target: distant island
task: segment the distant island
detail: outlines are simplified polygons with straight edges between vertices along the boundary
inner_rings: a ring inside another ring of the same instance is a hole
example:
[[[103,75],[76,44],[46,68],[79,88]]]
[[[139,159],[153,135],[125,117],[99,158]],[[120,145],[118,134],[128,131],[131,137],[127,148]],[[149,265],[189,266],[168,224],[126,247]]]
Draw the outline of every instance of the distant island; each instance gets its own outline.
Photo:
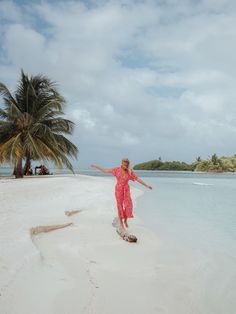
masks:
[[[190,163],[183,162],[179,161],[162,161],[161,156],[157,159],[137,164],[133,167],[135,171],[136,170],[165,170],[186,171],[190,171],[213,172],[236,172],[236,153],[232,156],[224,157],[226,156],[219,157],[214,153],[210,158],[206,159],[202,159],[199,155],[194,162]]]

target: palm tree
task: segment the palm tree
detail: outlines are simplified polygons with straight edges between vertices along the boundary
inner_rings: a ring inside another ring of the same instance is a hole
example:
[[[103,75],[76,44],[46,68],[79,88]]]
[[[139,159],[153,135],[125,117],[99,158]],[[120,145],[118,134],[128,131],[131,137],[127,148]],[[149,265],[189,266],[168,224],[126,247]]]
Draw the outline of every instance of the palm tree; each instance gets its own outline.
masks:
[[[213,165],[217,165],[217,164],[219,161],[218,157],[215,153],[211,156],[211,160],[213,164]]]
[[[196,157],[196,161],[199,162],[201,162],[202,161],[201,156],[197,156],[199,157]]]
[[[8,88],[4,84],[0,83],[0,94],[3,96],[4,108],[0,110],[0,162],[11,162],[14,166],[16,178],[23,177],[23,161],[25,160],[24,172],[27,173],[30,166],[31,160],[44,160],[53,161],[59,168],[64,165],[73,172],[73,168],[69,158],[77,158],[78,150],[76,146],[68,139],[64,135],[68,135],[72,134],[74,126],[73,122],[62,117],[65,104],[65,100],[58,91],[55,83],[45,76],[39,75],[29,77],[22,70],[20,80],[14,95],[12,95]]]

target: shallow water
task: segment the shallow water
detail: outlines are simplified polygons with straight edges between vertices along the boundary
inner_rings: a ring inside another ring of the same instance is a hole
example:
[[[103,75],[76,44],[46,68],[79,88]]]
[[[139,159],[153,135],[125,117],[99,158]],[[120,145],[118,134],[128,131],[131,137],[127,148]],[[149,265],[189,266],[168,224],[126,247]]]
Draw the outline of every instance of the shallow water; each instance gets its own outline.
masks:
[[[153,190],[146,190],[143,196],[138,201],[134,212],[143,220],[144,224],[156,232],[160,242],[160,252],[159,265],[157,265],[157,272],[160,282],[160,291],[156,292],[162,305],[160,313],[177,313],[186,314],[190,313],[219,314],[225,313],[230,314],[236,314],[236,176],[232,174],[217,174],[173,173],[169,172],[167,176],[155,173],[155,177],[142,177],[144,181],[153,186]]]

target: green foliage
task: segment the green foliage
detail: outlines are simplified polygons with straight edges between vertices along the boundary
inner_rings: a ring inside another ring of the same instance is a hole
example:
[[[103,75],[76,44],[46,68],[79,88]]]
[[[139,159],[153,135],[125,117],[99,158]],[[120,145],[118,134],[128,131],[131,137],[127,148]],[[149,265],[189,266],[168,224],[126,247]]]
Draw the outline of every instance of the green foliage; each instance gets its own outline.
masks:
[[[65,100],[60,94],[56,87],[55,83],[45,76],[39,75],[29,77],[21,70],[21,76],[16,91],[13,96],[4,84],[0,83],[0,93],[3,98],[4,108],[0,109],[0,162],[9,162],[14,164],[16,168],[22,168],[20,164],[24,159],[33,160],[49,160],[54,162],[57,166],[61,167],[64,165],[73,171],[73,167],[68,157],[77,158],[78,148],[63,135],[72,134],[74,126],[73,122],[62,117],[64,114]]]
[[[166,161],[164,162],[159,159],[157,160],[153,160],[135,165],[134,168],[136,170],[188,170],[192,171],[193,169],[192,165],[184,162],[174,161]]]
[[[226,157],[224,156],[220,158],[214,153],[209,159],[203,160],[199,155],[194,162],[190,164],[184,162],[176,161],[169,161],[153,160],[135,165],[134,168],[136,170],[180,170],[184,171],[186,170],[190,171],[211,172],[236,172],[236,154],[232,156]]]
[[[216,154],[213,154],[211,158],[211,160],[214,166],[215,164],[217,166],[219,163],[219,159]]]

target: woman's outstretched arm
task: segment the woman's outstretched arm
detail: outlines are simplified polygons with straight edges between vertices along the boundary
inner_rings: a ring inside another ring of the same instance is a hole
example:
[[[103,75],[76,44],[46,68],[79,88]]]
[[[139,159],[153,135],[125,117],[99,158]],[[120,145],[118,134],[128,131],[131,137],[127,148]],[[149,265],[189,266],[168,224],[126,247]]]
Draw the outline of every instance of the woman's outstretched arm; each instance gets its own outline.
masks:
[[[151,189],[152,189],[152,187],[148,185],[142,180],[139,178],[138,177],[136,181],[145,186],[146,188]]]
[[[92,164],[91,167],[101,171],[105,173],[112,173],[112,169],[109,169],[105,168]]]

